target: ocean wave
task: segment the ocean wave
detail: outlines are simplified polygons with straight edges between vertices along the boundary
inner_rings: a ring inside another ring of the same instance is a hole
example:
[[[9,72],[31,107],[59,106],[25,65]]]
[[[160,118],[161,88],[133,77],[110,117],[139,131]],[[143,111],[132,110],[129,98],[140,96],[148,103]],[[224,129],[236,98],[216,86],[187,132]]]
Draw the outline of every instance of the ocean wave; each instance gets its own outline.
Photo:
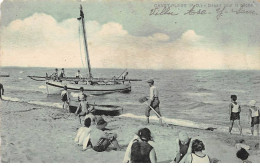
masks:
[[[19,102],[23,101],[21,99],[12,97],[4,96],[2,96],[3,100],[10,101]]]
[[[199,88],[195,91],[200,92],[211,92],[213,91],[205,88]]]
[[[190,92],[186,93],[183,93],[189,96],[197,96],[201,97],[206,96],[213,96],[214,94],[213,93],[205,92],[200,93],[196,92]]]
[[[169,124],[176,126],[180,126],[184,127],[193,128],[204,130],[216,131],[224,133],[228,133],[229,127],[227,126],[212,124],[208,124],[199,122],[189,121],[191,120],[178,119],[162,117],[164,123],[165,121],[168,125]],[[125,117],[135,119],[146,119],[146,116],[142,115],[142,116],[135,115],[130,113],[128,113],[120,115],[120,117]],[[250,129],[243,129],[243,135],[250,135],[251,133]],[[154,121],[158,121],[158,118],[155,116],[150,116],[150,120]],[[236,132],[238,133],[238,129]],[[234,130],[236,130],[235,128]]]
[[[48,102],[34,101],[30,101],[26,103],[33,104],[43,106],[53,107],[58,108],[62,108],[62,103],[56,103]]]
[[[59,108],[62,108],[62,103],[45,102],[37,101],[25,101],[21,99],[13,97],[3,96],[1,97],[6,101],[20,102],[25,103],[37,105],[44,106]]]
[[[187,105],[188,109],[193,109],[201,107],[210,106],[214,105],[210,103],[200,102],[195,102],[197,103],[192,103]]]
[[[22,80],[24,79],[20,77],[17,79]]]
[[[6,89],[9,89],[13,91],[22,91],[35,92],[40,93],[38,92],[43,93],[45,94],[46,91],[44,90],[35,89],[31,88],[25,88],[14,86],[6,86],[5,85]]]
[[[42,85],[37,88],[41,89],[46,89],[46,86],[44,85]]]
[[[187,127],[202,129],[206,129],[211,127],[212,128],[217,128],[217,126],[216,125],[212,125],[200,123],[195,122],[187,120],[179,119],[168,118],[162,117],[163,121],[164,121],[169,124],[180,126]],[[120,115],[120,117],[124,117],[138,119],[146,119],[146,116],[142,115],[142,116],[135,115],[130,113],[128,113]],[[159,119],[155,116],[150,116],[150,119],[153,120],[157,120]]]

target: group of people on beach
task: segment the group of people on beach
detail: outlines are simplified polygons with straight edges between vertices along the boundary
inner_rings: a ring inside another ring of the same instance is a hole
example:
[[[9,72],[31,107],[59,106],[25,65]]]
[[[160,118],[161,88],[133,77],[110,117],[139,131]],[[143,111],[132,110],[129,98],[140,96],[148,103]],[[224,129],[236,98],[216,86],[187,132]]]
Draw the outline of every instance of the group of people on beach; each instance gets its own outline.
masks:
[[[79,121],[82,126],[82,116],[83,118],[83,126],[79,128],[74,141],[78,145],[82,146],[82,150],[93,149],[94,151],[101,152],[105,151],[111,148],[115,150],[120,150],[122,149],[118,143],[116,133],[112,133],[106,132],[106,127],[108,123],[104,120],[102,116],[93,115],[94,108],[93,106],[89,106],[87,100],[87,96],[84,92],[84,88],[81,86],[78,97],[79,105],[75,113],[75,115],[79,117]],[[144,163],[157,162],[156,152],[154,148],[154,141],[151,132],[148,128],[142,128],[135,133],[126,150],[123,162],[140,163]],[[200,140],[190,138],[186,132],[180,132],[175,142],[176,154],[172,161],[178,163],[209,163],[213,161],[208,155],[204,153],[205,147],[204,143]],[[159,119],[159,123],[163,126],[162,117],[159,107],[160,103],[158,90],[154,84],[154,80],[151,79],[147,81],[150,87],[150,95],[143,100],[146,102],[147,108],[145,109],[146,123],[150,123],[149,118],[152,110]],[[230,123],[229,133],[231,133],[234,123],[237,123],[241,135],[242,133],[242,129],[240,123],[240,118],[241,106],[236,101],[238,96],[234,95],[231,95],[231,103],[229,107]],[[251,123],[251,131],[254,136],[254,129],[256,129],[259,136],[259,109],[256,105],[256,100],[249,101],[249,115]],[[247,146],[240,143],[236,156],[246,163],[249,155],[245,146]],[[64,96],[64,103],[63,108],[69,104],[69,97],[66,85],[61,95]]]
[[[107,123],[101,116],[93,115],[92,112],[94,109],[94,107],[89,107],[87,101],[87,97],[84,93],[83,87],[81,87],[78,99],[80,103],[75,113],[78,117],[81,125],[81,118],[84,117],[84,125],[78,129],[76,136],[74,140],[76,144],[82,146],[82,150],[93,149],[94,151],[101,152],[105,151],[111,148],[115,150],[120,150],[122,149],[118,143],[116,133],[110,133],[106,132]],[[156,153],[154,147],[155,142],[154,142],[151,131],[147,128],[142,128],[135,133],[133,138],[128,145],[124,157],[123,162],[128,163],[151,163],[157,162],[157,158]],[[176,145],[176,155],[172,162],[181,163],[209,163],[210,159],[208,155],[204,154],[205,146],[202,141],[197,139],[193,140],[184,132],[180,132],[178,138],[175,143]],[[149,118],[151,109],[157,115],[159,119],[159,123],[162,124],[162,119],[161,114],[159,108],[159,93],[157,89],[154,85],[154,81],[152,79],[147,81],[150,87],[150,97],[146,99],[147,105],[145,112],[147,119],[146,123],[149,123]],[[62,94],[68,93],[65,90]]]
[[[84,122],[84,126],[79,128],[77,132],[76,136],[74,140],[77,145],[82,146],[82,150],[92,149],[97,152],[101,152],[105,151],[109,149],[118,150],[122,149],[118,143],[117,138],[117,134],[105,132],[105,126],[99,125],[98,118],[90,113],[90,115],[86,115]],[[156,163],[157,159],[156,152],[154,147],[155,143],[153,139],[151,131],[147,128],[142,128],[135,133],[133,138],[129,143],[125,152],[123,163]],[[172,162],[177,163],[208,163],[212,162],[208,155],[203,152],[205,149],[205,145],[201,140],[197,139],[192,140],[185,132],[180,132],[178,137],[175,142],[176,154]]]
[[[231,102],[229,106],[230,124],[229,131],[230,135],[234,124],[235,123],[236,123],[240,132],[240,135],[242,135],[242,128],[240,122],[240,117],[241,107],[237,102],[237,96],[235,95],[231,95]],[[259,136],[259,132],[260,114],[260,109],[256,106],[256,102],[255,100],[251,100],[248,105],[249,105],[248,119],[248,123],[251,124],[251,134],[254,135]]]

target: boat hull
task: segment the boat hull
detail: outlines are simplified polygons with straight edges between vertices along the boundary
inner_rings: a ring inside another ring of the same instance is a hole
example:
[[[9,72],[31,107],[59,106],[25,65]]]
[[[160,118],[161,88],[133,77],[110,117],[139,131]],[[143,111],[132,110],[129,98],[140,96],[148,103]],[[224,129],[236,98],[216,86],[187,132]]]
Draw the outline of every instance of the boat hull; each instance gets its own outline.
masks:
[[[87,94],[99,95],[104,94],[112,93],[116,92],[127,93],[131,92],[131,85],[130,83],[120,84],[112,84],[104,85],[106,84],[100,85],[87,85],[79,82],[78,84],[73,84],[68,82],[62,81],[64,82],[50,81],[46,81],[46,85],[49,87],[52,87],[52,90],[53,88],[55,92],[54,93],[60,92],[64,87],[66,85],[69,91],[74,91],[78,92],[80,89],[80,87],[83,87],[85,92],[87,92]],[[49,90],[51,88],[48,88],[48,89]],[[50,93],[49,91],[48,93]]]
[[[93,104],[89,104],[90,106],[94,106],[94,111],[92,112],[94,115],[98,115],[113,116],[118,116],[122,114],[123,110],[123,108],[119,106],[111,105],[101,105]],[[73,101],[71,101],[69,105],[69,110],[71,113],[75,113],[79,104],[79,102]],[[80,109],[79,111],[81,111]]]

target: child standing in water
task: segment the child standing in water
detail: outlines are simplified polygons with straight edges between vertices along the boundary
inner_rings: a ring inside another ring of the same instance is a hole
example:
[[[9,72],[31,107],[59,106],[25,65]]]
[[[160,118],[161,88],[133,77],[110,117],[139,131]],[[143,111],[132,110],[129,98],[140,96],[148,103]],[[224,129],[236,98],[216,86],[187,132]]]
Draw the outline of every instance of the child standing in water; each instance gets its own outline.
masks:
[[[256,136],[259,136],[259,129],[260,117],[259,119],[260,115],[260,111],[259,108],[256,107],[256,102],[255,100],[251,100],[249,103],[249,112],[248,116],[249,124],[251,120],[251,131],[252,135],[256,134]],[[254,133],[254,131],[256,128],[256,133]]]
[[[230,135],[233,127],[233,125],[235,121],[237,125],[240,132],[240,135],[242,135],[242,128],[240,124],[240,115],[241,109],[240,105],[236,102],[237,98],[237,96],[235,95],[231,95],[231,104],[229,106],[230,123],[229,131]]]

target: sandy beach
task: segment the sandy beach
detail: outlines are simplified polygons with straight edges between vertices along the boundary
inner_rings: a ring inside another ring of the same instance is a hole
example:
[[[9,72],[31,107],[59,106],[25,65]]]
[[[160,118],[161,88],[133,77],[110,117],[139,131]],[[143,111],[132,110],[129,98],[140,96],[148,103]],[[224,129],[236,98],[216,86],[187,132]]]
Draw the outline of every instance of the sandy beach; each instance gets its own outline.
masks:
[[[78,127],[80,127],[78,120],[74,114],[64,113],[62,109],[41,106],[18,102],[5,101],[1,101],[0,105],[1,115],[1,158],[2,162],[27,163],[105,163],[118,163],[122,162],[127,145],[134,135],[137,130],[144,127],[148,127],[151,131],[154,137],[155,143],[155,149],[157,156],[159,162],[169,162],[174,159],[175,154],[174,143],[178,135],[178,131],[185,131],[193,138],[201,139],[204,143],[206,148],[205,153],[219,162],[224,163],[237,163],[242,162],[236,156],[236,150],[235,145],[238,140],[244,139],[251,147],[249,160],[253,162],[260,162],[259,138],[250,136],[229,135],[228,133],[188,128],[177,126],[162,127],[158,125],[158,121],[152,121],[150,125],[145,125],[145,122],[141,120],[123,117],[104,117],[105,120],[109,122],[107,127],[110,131],[118,134],[118,139],[119,143],[124,149],[120,151],[96,152],[91,149],[86,151],[81,151],[82,147],[75,144],[74,139]]]

